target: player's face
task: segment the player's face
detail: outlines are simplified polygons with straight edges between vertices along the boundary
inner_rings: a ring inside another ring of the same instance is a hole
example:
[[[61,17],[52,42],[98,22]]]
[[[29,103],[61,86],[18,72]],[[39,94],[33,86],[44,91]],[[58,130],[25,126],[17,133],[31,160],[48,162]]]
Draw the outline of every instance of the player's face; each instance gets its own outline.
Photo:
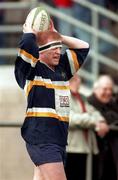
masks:
[[[56,47],[45,51],[45,57],[47,60],[46,64],[47,63],[50,67],[53,67],[59,64],[59,61],[61,52],[61,48],[60,47]]]

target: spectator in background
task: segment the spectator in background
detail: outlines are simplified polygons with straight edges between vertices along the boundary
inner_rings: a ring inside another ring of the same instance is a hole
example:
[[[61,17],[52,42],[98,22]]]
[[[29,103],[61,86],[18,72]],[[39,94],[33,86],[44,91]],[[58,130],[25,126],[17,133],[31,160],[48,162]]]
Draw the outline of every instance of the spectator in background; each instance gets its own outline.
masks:
[[[114,83],[111,77],[107,75],[103,75],[99,77],[99,78],[95,83],[93,88],[93,92],[91,96],[88,98],[88,102],[96,108],[103,116],[106,120],[109,127],[112,127],[114,125],[118,126],[118,106],[116,106],[116,102],[112,96],[114,87]],[[99,157],[99,171],[100,171],[99,175],[99,180],[118,180],[118,131],[113,131],[111,128],[109,132],[104,138],[101,138],[97,137],[99,145],[100,150]]]
[[[88,105],[87,99],[84,95],[79,93],[78,90],[80,87],[80,79],[76,73],[73,78],[70,80],[71,98],[71,110],[70,115],[69,134],[68,138],[67,155],[66,171],[67,179],[70,180],[85,180],[86,178],[86,171],[87,155],[90,153],[94,154],[93,163],[93,180],[97,180],[97,158],[96,154],[98,154],[98,149],[96,140],[95,131],[99,134],[98,135],[103,137],[108,131],[108,127],[104,119],[101,115],[94,107],[89,104]],[[99,130],[99,131],[96,130],[100,129]]]
[[[115,105],[116,103],[116,107],[118,110],[118,90],[117,92],[113,94],[113,98]]]
[[[67,15],[72,16],[73,16],[73,7],[72,9],[73,5],[73,1],[71,0],[52,0],[54,4],[54,5],[57,9],[59,11]],[[58,31],[62,34],[66,34],[65,33],[67,34],[65,35],[72,36],[73,32],[72,34],[72,26],[71,24],[67,22],[62,19],[58,19],[57,23],[57,27]]]

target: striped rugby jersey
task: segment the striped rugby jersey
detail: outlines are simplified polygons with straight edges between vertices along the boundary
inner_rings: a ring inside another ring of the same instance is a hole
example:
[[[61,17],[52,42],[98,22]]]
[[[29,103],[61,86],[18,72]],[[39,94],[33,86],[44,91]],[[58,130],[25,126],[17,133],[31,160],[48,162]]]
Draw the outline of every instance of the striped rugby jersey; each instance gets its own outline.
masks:
[[[67,49],[65,53],[61,55],[59,65],[55,66],[55,71],[51,70],[48,66],[38,59],[39,55],[39,50],[36,44],[36,39],[34,34],[30,33],[24,33],[19,44],[19,50],[15,65],[15,74],[16,80],[19,86],[25,91],[27,98],[27,103],[26,116],[24,122],[22,126],[21,131],[22,136],[26,142],[33,144],[55,143],[61,145],[67,145],[67,135],[69,119],[70,95],[69,84],[69,80],[73,75],[82,65],[87,55],[89,48],[83,49]]]

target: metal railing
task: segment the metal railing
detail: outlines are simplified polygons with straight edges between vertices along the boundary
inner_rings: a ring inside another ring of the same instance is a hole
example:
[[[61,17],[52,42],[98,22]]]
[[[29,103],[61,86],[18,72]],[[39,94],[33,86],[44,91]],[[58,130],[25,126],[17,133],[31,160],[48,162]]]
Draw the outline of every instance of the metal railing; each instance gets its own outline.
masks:
[[[22,122],[18,121],[1,121],[0,119],[0,127],[9,127],[13,128],[18,127],[18,128],[22,126]],[[118,126],[117,125],[113,123],[114,124],[109,125],[110,130],[117,131],[118,131]],[[117,122],[118,122],[118,121],[117,120]]]
[[[95,12],[103,15],[117,22],[118,22],[118,18],[117,14],[102,7],[92,3],[86,0],[73,0],[73,1],[82,5],[85,7],[89,8],[90,9],[92,10],[90,11],[95,11]]]
[[[105,41],[114,45],[118,48],[118,38],[117,38],[110,34],[110,35],[105,33],[98,29],[99,25],[98,26],[99,20],[98,22],[99,16],[100,15],[102,15],[112,20],[117,23],[118,23],[118,15],[102,7],[85,0],[75,0],[73,1],[90,10],[91,10],[92,14],[92,25],[91,23],[92,29],[89,24],[87,29],[87,26],[86,29],[82,27],[83,30],[92,34],[93,35],[92,42],[93,47],[92,48],[92,52],[91,50],[90,55],[92,58],[92,72],[94,75],[94,80],[98,77],[99,73],[99,63],[103,63],[101,64],[106,65],[109,67],[115,69],[113,70],[118,70],[118,63],[114,60],[103,55],[98,52],[99,42],[99,38],[100,38]],[[91,29],[91,32],[90,31]]]
[[[3,127],[1,128],[5,127],[14,128],[18,127],[18,128],[22,126],[22,123],[17,121],[0,121],[0,127]]]

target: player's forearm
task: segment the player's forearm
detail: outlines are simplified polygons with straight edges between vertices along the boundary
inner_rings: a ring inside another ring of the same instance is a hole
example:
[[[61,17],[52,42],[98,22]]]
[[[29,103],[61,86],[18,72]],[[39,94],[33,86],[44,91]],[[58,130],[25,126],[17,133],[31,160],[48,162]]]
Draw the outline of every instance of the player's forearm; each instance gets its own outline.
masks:
[[[24,33],[21,40],[20,39],[19,45],[19,49],[26,52],[25,54],[26,57],[26,54],[27,52],[30,56],[30,58],[29,57],[29,56],[25,58],[27,58],[31,59],[28,61],[30,62],[32,60],[31,57],[32,56],[34,60],[36,58],[37,60],[39,56],[39,52],[38,47],[36,43],[36,37],[34,33]],[[24,56],[21,57],[24,58]]]
[[[82,40],[76,38],[63,35],[62,36],[62,40],[63,44],[64,44],[70,48],[78,49],[89,48],[89,44],[86,42]]]

